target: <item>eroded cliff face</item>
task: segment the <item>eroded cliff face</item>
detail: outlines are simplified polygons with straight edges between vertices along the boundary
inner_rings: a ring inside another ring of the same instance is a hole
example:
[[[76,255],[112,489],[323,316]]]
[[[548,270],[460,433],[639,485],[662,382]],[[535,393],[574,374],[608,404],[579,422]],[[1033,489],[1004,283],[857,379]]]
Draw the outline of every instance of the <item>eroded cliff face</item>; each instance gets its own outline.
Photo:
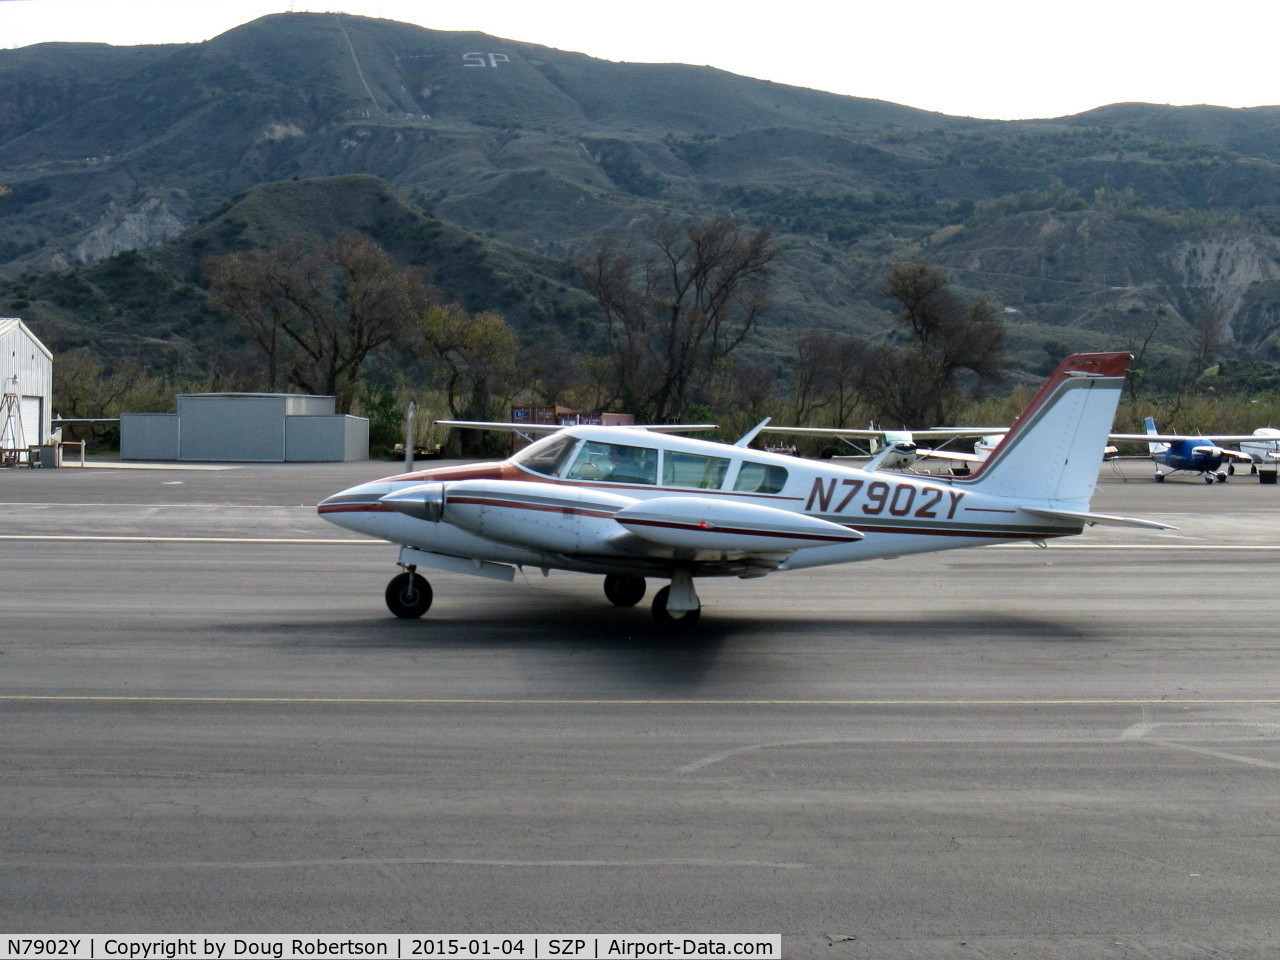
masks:
[[[1174,245],[1167,255],[1173,288],[1182,294],[1182,311],[1190,322],[1218,322],[1222,338],[1245,346],[1258,347],[1271,338],[1280,322],[1280,299],[1280,240],[1256,234],[1228,238],[1188,238]]]
[[[953,273],[953,279],[971,289],[992,291],[1006,307],[1032,323],[1047,338],[1051,335],[1074,348],[1124,348],[1147,337],[1154,328],[1157,340],[1186,347],[1204,334],[1267,355],[1280,355],[1280,239],[1240,223],[1226,228],[1198,226],[1193,218],[1126,216],[1096,210],[1062,211],[1045,209],[937,234],[924,255]]]
[[[190,204],[185,195],[175,191],[150,196],[131,207],[113,201],[108,205],[105,216],[85,234],[69,253],[55,256],[53,266],[57,269],[65,269],[70,266],[90,264],[127,250],[143,249],[155,246],[175,237],[192,224]]]

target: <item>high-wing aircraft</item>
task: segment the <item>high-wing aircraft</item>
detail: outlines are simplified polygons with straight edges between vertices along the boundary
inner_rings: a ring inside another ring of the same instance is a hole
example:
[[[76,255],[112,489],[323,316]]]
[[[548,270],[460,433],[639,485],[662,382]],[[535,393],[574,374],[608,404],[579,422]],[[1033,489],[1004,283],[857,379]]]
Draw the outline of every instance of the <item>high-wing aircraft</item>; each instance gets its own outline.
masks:
[[[851,443],[856,440],[866,441],[866,449],[858,451],[869,458],[862,468],[869,471],[881,469],[911,470],[918,460],[931,457],[969,464],[979,463],[985,456],[941,448],[931,449],[919,447],[917,440],[951,440],[965,438],[979,438],[989,434],[1003,433],[1006,428],[988,427],[942,427],[919,430],[894,430],[871,427],[867,429],[842,428],[794,427],[765,425],[759,428],[762,432],[783,433],[799,436],[826,437],[844,440]]]
[[[605,596],[616,606],[633,606],[644,597],[647,577],[670,581],[655,594],[651,613],[660,624],[686,627],[697,621],[701,607],[694,581],[706,577],[751,578],[823,565],[1017,541],[1037,542],[1081,533],[1086,525],[1111,522],[1166,530],[1166,524],[1090,512],[1090,500],[1130,357],[1125,352],[1073,355],[1062,362],[985,462],[968,478],[940,478],[872,472],[829,461],[811,461],[747,447],[755,431],[731,445],[630,427],[575,426],[547,435],[505,461],[428,469],[360,484],[330,496],[318,504],[319,515],[341,526],[400,545],[398,563],[402,570],[386,587],[387,606],[400,618],[419,617],[430,607],[434,593],[418,568],[440,569],[512,581],[517,568],[555,569],[603,575]]]
[[[1117,442],[1132,441],[1147,441],[1150,456],[1156,465],[1154,479],[1162,483],[1168,475],[1180,471],[1200,473],[1207,484],[1227,481],[1227,472],[1221,468],[1225,462],[1238,461],[1253,463],[1250,454],[1221,446],[1225,443],[1237,443],[1258,439],[1253,435],[1219,435],[1208,437],[1202,435],[1162,434],[1157,430],[1154,418],[1149,416],[1144,419],[1146,432],[1142,434],[1111,434],[1110,439]]]
[[[1273,464],[1280,460],[1280,429],[1269,427],[1262,427],[1255,430],[1250,439],[1239,442],[1238,446],[1241,452],[1247,454],[1252,460],[1251,472],[1257,472],[1257,464],[1269,463]]]

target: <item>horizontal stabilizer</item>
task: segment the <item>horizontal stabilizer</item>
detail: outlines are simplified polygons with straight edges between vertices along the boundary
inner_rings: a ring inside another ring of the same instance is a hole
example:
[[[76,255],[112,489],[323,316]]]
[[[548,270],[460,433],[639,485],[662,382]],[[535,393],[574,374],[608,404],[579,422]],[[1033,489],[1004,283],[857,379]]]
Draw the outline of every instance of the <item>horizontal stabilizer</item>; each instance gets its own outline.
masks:
[[[1179,528],[1161,522],[1144,519],[1076,511],[1025,507],[1020,508],[1023,512],[1052,519],[1083,521],[1087,525],[1099,524],[1104,525],[1132,526],[1151,529],[1174,530]]]

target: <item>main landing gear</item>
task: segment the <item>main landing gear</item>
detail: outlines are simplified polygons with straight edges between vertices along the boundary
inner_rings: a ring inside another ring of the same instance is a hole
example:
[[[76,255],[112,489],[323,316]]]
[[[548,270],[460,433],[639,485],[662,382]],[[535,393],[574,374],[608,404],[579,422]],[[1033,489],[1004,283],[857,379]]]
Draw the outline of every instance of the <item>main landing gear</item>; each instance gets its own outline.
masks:
[[[677,569],[673,573],[671,585],[661,588],[654,596],[651,609],[654,621],[661,626],[686,629],[697,623],[700,617],[701,605],[693,586],[692,578],[686,570]],[[605,596],[616,606],[629,607],[636,605],[645,595],[646,585],[644,578],[630,575],[606,575],[604,582]]]
[[[655,594],[652,604],[652,616],[659,625],[682,629],[692,627],[700,618],[700,603],[693,589],[692,580],[687,573],[680,571],[673,576],[672,585],[664,587]],[[416,619],[424,615],[433,603],[433,591],[428,581],[417,572],[414,566],[406,565],[403,572],[392,578],[385,591],[385,601],[390,612],[401,619]],[[608,575],[604,581],[604,592],[610,602],[619,607],[634,607],[645,595],[647,587],[645,578],[628,575]],[[677,599],[673,602],[673,590]]]

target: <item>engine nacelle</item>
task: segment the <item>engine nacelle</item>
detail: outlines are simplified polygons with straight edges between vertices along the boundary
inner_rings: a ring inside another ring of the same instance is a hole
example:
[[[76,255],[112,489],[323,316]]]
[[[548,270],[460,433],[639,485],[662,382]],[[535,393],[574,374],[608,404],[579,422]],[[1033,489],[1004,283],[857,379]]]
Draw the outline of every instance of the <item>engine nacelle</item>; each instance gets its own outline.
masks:
[[[481,537],[541,551],[574,553],[609,552],[609,542],[625,532],[612,519],[619,509],[636,503],[636,499],[593,489],[534,482],[474,479],[423,484],[381,498],[384,504],[410,516],[446,523]]]
[[[774,552],[847,543],[862,539],[864,534],[854,529],[814,517],[758,504],[737,502],[707,497],[673,496],[641,501],[616,511],[614,521],[649,542],[682,549],[734,552]]]

